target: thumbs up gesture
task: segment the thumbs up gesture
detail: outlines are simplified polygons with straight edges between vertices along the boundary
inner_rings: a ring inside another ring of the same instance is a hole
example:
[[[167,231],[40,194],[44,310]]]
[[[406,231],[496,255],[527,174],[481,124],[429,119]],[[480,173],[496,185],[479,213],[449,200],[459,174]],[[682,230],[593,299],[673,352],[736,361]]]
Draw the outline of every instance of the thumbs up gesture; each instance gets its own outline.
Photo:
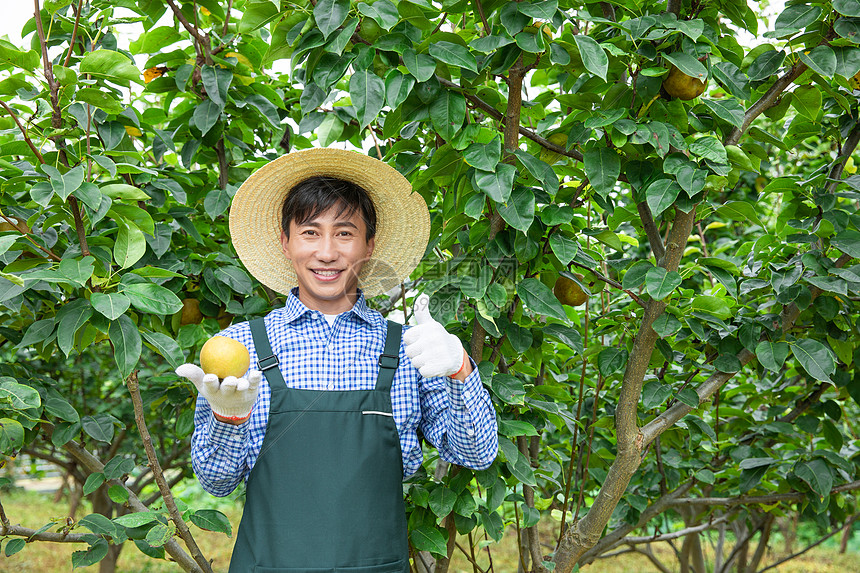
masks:
[[[421,375],[426,378],[442,376],[454,376],[460,373],[468,362],[468,358],[459,338],[447,332],[443,326],[432,318],[429,311],[429,295],[423,294],[416,298],[414,305],[414,313],[418,325],[407,330],[403,336],[405,347],[405,352],[410,359],[414,367],[418,369]]]

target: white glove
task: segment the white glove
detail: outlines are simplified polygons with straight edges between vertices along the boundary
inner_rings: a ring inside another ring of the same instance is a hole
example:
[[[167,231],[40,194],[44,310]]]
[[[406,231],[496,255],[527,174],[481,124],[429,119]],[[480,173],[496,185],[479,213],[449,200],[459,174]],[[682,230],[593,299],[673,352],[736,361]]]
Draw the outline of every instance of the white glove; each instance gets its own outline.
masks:
[[[199,393],[205,397],[215,414],[233,420],[243,420],[249,416],[256,400],[259,384],[263,374],[256,370],[249,370],[247,377],[237,378],[229,375],[221,383],[215,374],[207,374],[198,366],[194,364],[183,364],[175,369],[176,374],[189,380],[195,385]]]
[[[451,376],[457,373],[462,369],[466,359],[465,352],[460,340],[454,335],[448,333],[442,325],[431,317],[429,310],[429,295],[421,294],[414,303],[414,313],[418,325],[406,330],[403,336],[406,354],[423,377],[428,378],[443,376]]]

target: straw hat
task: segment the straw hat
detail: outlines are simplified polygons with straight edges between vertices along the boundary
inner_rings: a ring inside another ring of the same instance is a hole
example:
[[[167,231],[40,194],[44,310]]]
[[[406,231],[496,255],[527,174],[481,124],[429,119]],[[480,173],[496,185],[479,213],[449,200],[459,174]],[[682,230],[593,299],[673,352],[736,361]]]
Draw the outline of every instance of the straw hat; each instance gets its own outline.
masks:
[[[377,225],[373,255],[364,265],[359,275],[359,286],[368,298],[383,293],[398,285],[414,270],[423,256],[428,242],[430,225],[428,207],[420,194],[413,193],[409,181],[393,168],[381,161],[353,151],[316,148],[290,153],[280,157],[261,167],[244,182],[234,196],[229,217],[229,227],[234,247],[248,271],[262,283],[279,293],[286,294],[299,283],[290,262],[283,254],[280,241],[282,204],[289,191],[300,182],[315,176],[330,176],[355,183],[367,191],[377,211]]]

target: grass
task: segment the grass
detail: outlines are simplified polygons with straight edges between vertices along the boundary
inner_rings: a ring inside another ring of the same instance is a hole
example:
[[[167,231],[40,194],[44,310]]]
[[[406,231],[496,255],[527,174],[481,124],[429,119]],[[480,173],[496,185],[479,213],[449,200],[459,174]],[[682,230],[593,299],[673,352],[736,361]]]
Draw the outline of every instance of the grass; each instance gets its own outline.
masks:
[[[212,507],[223,511],[232,522],[234,534],[231,539],[220,533],[207,532],[191,525],[192,532],[204,555],[213,561],[213,568],[216,573],[226,573],[241,513],[241,502],[231,497],[220,499],[203,494],[194,486],[177,492],[180,499],[195,507]],[[85,548],[80,544],[64,543],[33,542],[12,557],[0,556],[0,573],[45,573],[71,571],[71,553]],[[846,555],[838,554],[838,534],[824,544],[772,571],[779,573],[860,573],[860,561],[854,542]],[[36,529],[54,518],[62,518],[67,507],[66,503],[54,504],[52,495],[15,490],[2,493],[2,503],[11,522]],[[152,559],[144,555],[131,543],[127,543],[120,554],[117,570],[122,573],[175,573],[181,570],[174,563]],[[645,556],[633,554],[627,554],[601,560],[581,569],[588,573],[647,573],[657,570]],[[500,543],[490,545],[495,571],[499,573],[508,573],[517,571],[516,533],[510,526]],[[670,547],[665,543],[654,546],[654,553],[673,571],[679,571]],[[450,569],[451,573],[474,573],[472,565],[457,550]],[[486,550],[476,548],[476,560],[482,569],[486,569],[489,561]],[[782,556],[770,552],[763,561],[763,566],[774,562]],[[468,549],[468,538],[462,537],[457,541]],[[550,532],[542,532],[543,541],[550,542]],[[796,550],[802,549],[805,545],[799,538]],[[81,510],[77,517],[81,518],[88,510]],[[96,571],[97,565],[86,569]]]

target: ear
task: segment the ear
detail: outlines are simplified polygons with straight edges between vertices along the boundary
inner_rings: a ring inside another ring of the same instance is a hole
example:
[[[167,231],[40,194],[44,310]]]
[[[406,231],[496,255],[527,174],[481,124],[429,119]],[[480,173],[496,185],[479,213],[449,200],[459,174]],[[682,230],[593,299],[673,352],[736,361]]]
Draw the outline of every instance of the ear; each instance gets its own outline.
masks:
[[[282,229],[280,235],[280,240],[282,251],[287,259],[291,259],[289,248],[289,239],[286,234]]]
[[[375,237],[371,237],[367,242],[368,250],[367,258],[369,259],[372,255],[375,247]]]

